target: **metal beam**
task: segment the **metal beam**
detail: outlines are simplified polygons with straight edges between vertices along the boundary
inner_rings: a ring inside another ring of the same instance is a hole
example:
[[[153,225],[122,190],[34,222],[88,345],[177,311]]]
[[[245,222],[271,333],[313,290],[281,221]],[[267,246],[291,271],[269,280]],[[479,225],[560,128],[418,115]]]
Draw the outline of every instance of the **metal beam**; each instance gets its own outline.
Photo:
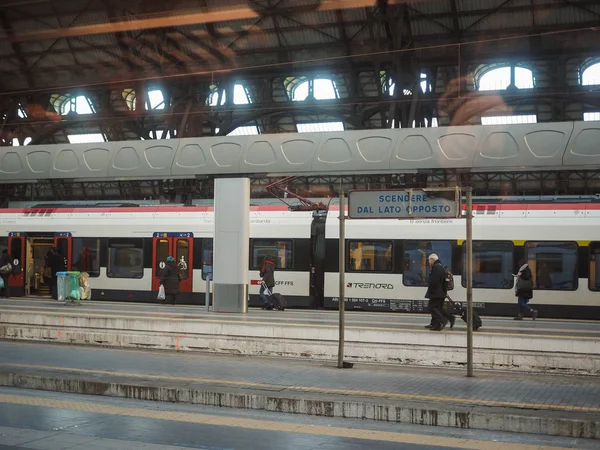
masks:
[[[259,19],[259,15],[252,9],[247,7],[215,8],[203,8],[194,12],[157,17],[101,23],[57,29],[33,31],[21,33],[9,39],[13,42],[22,42],[88,35],[94,35],[101,34],[183,26],[239,20]],[[317,11],[328,11],[340,9],[358,8],[372,6],[373,0],[323,0]],[[400,3],[405,0],[388,0],[392,3]],[[271,14],[279,13],[276,7]],[[290,13],[288,9],[282,9],[281,11]]]
[[[36,86],[35,80],[28,66],[26,59],[23,55],[21,44],[17,42],[11,42],[11,47],[17,58],[19,62],[19,64],[25,75],[28,85],[33,88]],[[9,20],[4,11],[0,11],[0,23],[9,40],[15,35],[14,31]]]

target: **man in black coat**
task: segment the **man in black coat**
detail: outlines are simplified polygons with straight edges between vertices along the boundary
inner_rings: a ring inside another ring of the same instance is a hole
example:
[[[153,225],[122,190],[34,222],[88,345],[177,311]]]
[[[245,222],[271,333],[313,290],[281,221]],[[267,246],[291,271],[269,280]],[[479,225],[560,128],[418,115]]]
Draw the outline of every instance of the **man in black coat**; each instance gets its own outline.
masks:
[[[445,269],[436,253],[431,253],[428,258],[431,269],[429,276],[429,282],[427,291],[425,297],[429,299],[429,307],[432,318],[431,324],[426,327],[434,331],[441,331],[449,321],[452,329],[456,320],[451,314],[444,310],[444,302],[447,295],[445,288]]]
[[[0,298],[10,298],[9,285],[9,277],[12,272],[12,268],[11,271],[4,273],[0,273],[0,275],[3,281],[4,285],[2,289],[0,289]],[[3,267],[8,264],[12,264],[12,260],[9,254],[7,249],[3,249],[0,258],[0,267]]]
[[[51,295],[53,299],[58,299],[57,280],[57,273],[66,271],[67,269],[68,263],[65,257],[60,253],[56,247],[52,247],[49,251],[46,257],[46,264],[50,267],[51,271]]]

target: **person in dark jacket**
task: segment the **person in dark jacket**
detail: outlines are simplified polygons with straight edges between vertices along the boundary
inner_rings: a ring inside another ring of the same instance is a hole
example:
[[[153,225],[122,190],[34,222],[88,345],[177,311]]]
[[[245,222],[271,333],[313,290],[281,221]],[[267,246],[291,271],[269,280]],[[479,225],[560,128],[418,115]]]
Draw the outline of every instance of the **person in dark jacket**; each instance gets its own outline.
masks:
[[[1,272],[0,277],[2,278],[4,286],[0,291],[0,298],[10,298],[9,283],[9,277],[12,272],[2,273]],[[12,265],[12,261],[7,249],[3,249],[0,258],[0,268],[8,264]]]
[[[523,259],[519,261],[520,267],[517,276],[515,290],[515,294],[518,299],[519,310],[518,314],[513,320],[523,320],[523,316],[526,311],[530,312],[534,321],[537,318],[538,312],[529,305],[529,301],[533,298],[533,285],[532,272],[525,260]]]
[[[429,308],[432,317],[431,324],[425,327],[433,331],[441,331],[449,321],[452,329],[455,322],[454,316],[447,312],[444,308],[444,302],[447,295],[444,284],[445,276],[445,269],[436,253],[431,253],[428,258],[431,269],[429,276],[428,288],[425,297],[429,299]]]
[[[268,254],[265,258],[263,265],[260,271],[260,275],[262,279],[261,287],[259,293],[260,297],[263,302],[263,309],[273,309],[273,305],[271,303],[269,298],[265,293],[265,285],[267,286],[272,295],[275,284],[274,272],[275,272],[275,259]]]
[[[175,304],[176,302],[179,291],[180,276],[179,269],[172,256],[168,256],[166,259],[166,264],[160,275],[160,282],[164,287],[166,297],[160,304]]]
[[[68,264],[66,259],[59,251],[56,247],[52,247],[46,256],[46,264],[50,267],[51,275],[51,295],[53,299],[58,299],[57,278],[57,273],[62,272],[67,270],[67,266]]]

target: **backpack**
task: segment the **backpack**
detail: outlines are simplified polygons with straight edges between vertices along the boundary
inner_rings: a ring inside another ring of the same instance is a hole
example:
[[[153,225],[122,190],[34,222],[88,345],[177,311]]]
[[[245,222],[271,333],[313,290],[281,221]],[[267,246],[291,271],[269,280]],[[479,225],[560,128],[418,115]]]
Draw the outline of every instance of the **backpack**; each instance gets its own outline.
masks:
[[[13,268],[11,263],[7,263],[7,264],[1,267],[0,268],[0,274],[6,275],[12,272]]]
[[[454,283],[453,274],[445,267],[444,266],[445,276],[444,274],[443,288],[446,292],[450,291],[454,289]]]

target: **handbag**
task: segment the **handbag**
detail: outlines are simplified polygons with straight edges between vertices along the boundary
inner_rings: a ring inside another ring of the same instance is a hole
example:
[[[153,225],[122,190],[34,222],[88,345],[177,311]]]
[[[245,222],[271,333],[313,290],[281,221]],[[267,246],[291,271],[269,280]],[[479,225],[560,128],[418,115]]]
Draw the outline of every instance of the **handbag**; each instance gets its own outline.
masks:
[[[164,286],[161,284],[159,288],[157,299],[162,301],[166,299],[166,296]]]
[[[533,290],[533,280],[525,280],[521,278],[518,278],[517,283],[517,291],[523,290],[524,291],[529,291]]]

